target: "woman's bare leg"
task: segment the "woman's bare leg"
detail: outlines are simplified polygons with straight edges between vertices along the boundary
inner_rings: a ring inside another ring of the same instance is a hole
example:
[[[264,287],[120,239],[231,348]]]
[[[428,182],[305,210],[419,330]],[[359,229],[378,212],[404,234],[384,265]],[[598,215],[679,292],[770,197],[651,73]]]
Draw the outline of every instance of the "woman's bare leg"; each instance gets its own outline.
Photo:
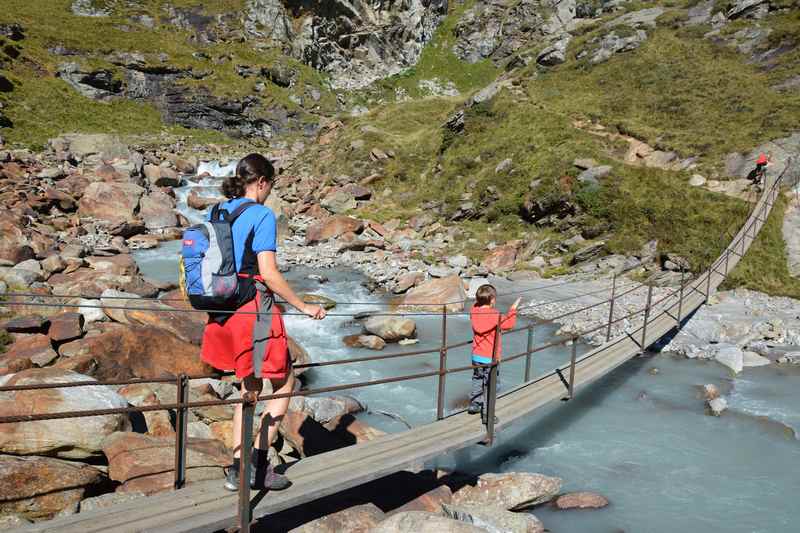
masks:
[[[290,397],[274,399],[266,401],[266,408],[261,417],[261,422],[260,429],[256,438],[255,443],[255,448],[266,450],[274,442],[278,432],[278,428],[283,417],[288,409]],[[294,383],[295,379],[292,371],[290,370],[288,376],[282,380],[271,380],[273,388],[273,394],[280,394],[289,393],[294,390]],[[265,427],[267,432],[265,443],[263,438]]]
[[[236,404],[233,421],[233,434],[234,456],[235,458],[240,457],[242,418],[242,404]],[[251,393],[259,394],[263,388],[263,384],[262,380],[251,375],[245,378],[242,383],[242,394]]]

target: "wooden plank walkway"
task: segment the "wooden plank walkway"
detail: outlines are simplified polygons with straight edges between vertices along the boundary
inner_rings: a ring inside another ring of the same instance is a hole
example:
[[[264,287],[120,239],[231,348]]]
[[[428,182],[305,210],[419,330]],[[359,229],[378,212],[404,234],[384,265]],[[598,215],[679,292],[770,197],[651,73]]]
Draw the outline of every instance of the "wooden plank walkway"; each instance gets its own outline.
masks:
[[[414,468],[435,457],[480,442],[486,433],[478,417],[463,413],[400,433],[386,435],[372,441],[307,458],[290,466],[286,473],[293,482],[292,487],[282,492],[252,494],[254,519],[306,503],[405,469]],[[116,533],[148,531],[169,532],[211,532],[235,525],[237,517],[237,494],[224,491],[220,479],[193,484],[181,490],[143,498],[109,508],[92,511],[28,526],[17,531],[40,532],[86,533],[112,531]],[[642,325],[583,355],[576,364],[575,390],[605,375],[641,352]],[[495,429],[501,429],[542,406],[567,395],[558,375],[550,375],[535,383],[522,386],[498,399],[496,408],[499,421]],[[768,190],[759,200],[751,216],[731,243],[737,253],[744,254],[765,222],[775,196]],[[649,346],[676,327],[679,305],[676,297],[648,321],[645,346]],[[685,289],[681,310],[684,318],[705,303],[705,294],[709,281],[705,274]],[[723,254],[709,276],[712,292],[725,278]],[[726,262],[728,272],[738,263],[739,255],[730,254]]]

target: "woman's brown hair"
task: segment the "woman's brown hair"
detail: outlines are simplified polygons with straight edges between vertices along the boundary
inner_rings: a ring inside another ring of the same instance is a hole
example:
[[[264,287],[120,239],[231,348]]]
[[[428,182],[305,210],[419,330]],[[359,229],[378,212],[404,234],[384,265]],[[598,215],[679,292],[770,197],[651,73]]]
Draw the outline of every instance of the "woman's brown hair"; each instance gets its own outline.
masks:
[[[273,165],[262,155],[255,153],[251,153],[240,160],[237,166],[235,175],[225,179],[222,185],[222,191],[225,196],[230,199],[241,197],[245,195],[245,191],[247,186],[262,177],[271,181],[275,173]]]
[[[481,306],[486,306],[491,305],[491,300],[497,296],[496,290],[493,286],[488,284],[484,284],[479,287],[476,292],[476,305]]]

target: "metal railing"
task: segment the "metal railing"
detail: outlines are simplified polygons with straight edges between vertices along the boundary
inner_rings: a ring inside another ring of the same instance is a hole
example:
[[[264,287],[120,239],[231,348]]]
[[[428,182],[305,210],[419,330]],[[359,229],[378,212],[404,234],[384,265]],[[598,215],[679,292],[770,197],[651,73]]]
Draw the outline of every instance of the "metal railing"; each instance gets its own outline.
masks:
[[[463,413],[464,409],[445,412],[447,375],[489,367],[489,380],[485,398],[485,444],[492,445],[495,437],[494,421],[497,399],[555,376],[564,384],[566,394],[563,400],[570,400],[574,394],[576,365],[594,355],[577,358],[577,344],[581,338],[605,329],[606,344],[610,341],[613,325],[642,314],[641,337],[635,340],[642,354],[652,342],[647,342],[647,326],[653,319],[650,314],[668,300],[677,297],[677,301],[661,310],[658,317],[668,314],[679,328],[685,318],[683,304],[688,295],[699,292],[707,304],[713,286],[712,276],[722,280],[728,275],[731,255],[742,257],[749,241],[753,241],[776,199],[781,181],[789,164],[753,208],[746,224],[707,270],[695,278],[687,280],[682,269],[680,286],[653,303],[653,286],[635,283],[635,287],[621,292],[615,275],[610,288],[610,298],[550,318],[549,323],[604,305],[609,305],[608,319],[586,330],[574,333],[537,347],[534,343],[537,323],[532,322],[524,326],[503,332],[499,318],[495,331],[495,339],[519,333],[526,333],[526,350],[503,358],[497,351],[497,341],[490,365],[469,365],[452,368],[448,367],[448,356],[454,349],[471,345],[471,340],[448,344],[448,318],[466,313],[448,312],[448,304],[441,305],[441,313],[419,313],[425,316],[441,316],[441,343],[437,348],[294,365],[296,369],[313,368],[439,354],[438,370],[278,394],[265,394],[254,398],[246,394],[239,398],[189,402],[189,388],[191,380],[219,377],[219,374],[191,376],[184,374],[167,378],[141,378],[111,381],[98,381],[0,386],[0,392],[8,392],[91,386],[113,386],[154,383],[175,383],[177,392],[175,403],[145,406],[38,414],[0,416],[0,424],[168,410],[175,410],[175,446],[174,489],[181,489],[186,482],[189,409],[214,406],[241,405],[243,410],[241,434],[240,481],[238,504],[238,526],[240,531],[250,532],[252,513],[249,482],[250,462],[249,450],[253,440],[253,422],[257,402],[299,396],[306,396],[357,389],[384,384],[435,377],[436,419],[441,420]],[[560,346],[570,347],[569,363],[557,367],[550,372],[531,379],[535,354]],[[525,357],[523,384],[499,395],[497,385],[498,367]],[[644,287],[648,287],[645,306],[619,317],[614,317],[615,303],[625,296]],[[585,294],[537,304],[541,305],[596,294],[602,291],[593,291]],[[192,312],[197,310],[169,308],[168,312]],[[72,306],[68,304],[43,303],[44,306]],[[668,308],[678,307],[677,316],[672,316]],[[166,310],[144,307],[146,311],[158,312]],[[393,316],[407,313],[387,313]]]

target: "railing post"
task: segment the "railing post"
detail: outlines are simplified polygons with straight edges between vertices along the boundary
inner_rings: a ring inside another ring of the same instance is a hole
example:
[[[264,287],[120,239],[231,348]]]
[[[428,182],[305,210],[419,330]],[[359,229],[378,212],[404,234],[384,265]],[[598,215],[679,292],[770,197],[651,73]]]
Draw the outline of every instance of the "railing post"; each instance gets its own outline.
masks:
[[[648,286],[648,291],[646,304],[644,312],[644,321],[642,331],[642,336],[640,346],[641,350],[641,354],[644,354],[646,347],[646,342],[647,326],[649,318],[650,310],[652,299],[653,285]]]
[[[570,365],[570,371],[568,385],[568,397],[562,400],[571,400],[574,395],[574,386],[575,372],[577,353],[577,346],[578,338],[576,335],[572,340],[571,350]]]
[[[714,264],[712,262],[712,264],[707,271],[707,279],[705,297],[705,305],[708,305],[710,296],[710,290],[712,270],[714,268]]]
[[[188,401],[188,376],[185,374],[181,374],[176,378],[177,392],[177,403],[180,405],[176,411],[176,424],[175,431],[176,435],[175,454],[174,490],[180,489],[185,485],[186,459],[186,451],[188,427],[188,413],[185,405]]]
[[[726,247],[725,256],[725,268],[724,270],[725,274],[725,278],[727,278],[729,271],[729,265],[730,249],[730,245],[727,249]]]
[[[526,364],[524,378],[524,382],[529,382],[531,373],[532,353],[534,348],[534,324],[532,323],[528,325],[527,339]]]
[[[679,297],[677,318],[678,328],[682,322],[682,307],[684,294],[685,282],[685,269],[682,265],[681,270],[681,279],[679,293]]]
[[[485,423],[487,431],[486,444],[490,446],[493,444],[494,436],[494,423],[497,392],[498,358],[499,354],[498,346],[501,341],[502,330],[501,325],[502,315],[499,315],[495,333],[495,341],[493,347],[492,361],[489,372],[490,372],[486,395],[486,402],[484,407]]]
[[[253,420],[255,409],[255,401],[247,394],[243,394],[241,435],[240,454],[240,469],[238,511],[239,533],[249,533],[251,525],[252,517],[250,502],[250,479],[252,439]]]
[[[615,295],[617,275],[615,271],[613,276],[612,283],[612,288],[610,302],[609,316],[606,337],[606,343],[610,342],[612,326],[615,301]]]
[[[444,418],[444,408],[446,384],[447,360],[447,306],[445,305],[442,309],[442,341],[440,351],[440,359],[438,383],[437,410],[437,419],[440,420]]]

